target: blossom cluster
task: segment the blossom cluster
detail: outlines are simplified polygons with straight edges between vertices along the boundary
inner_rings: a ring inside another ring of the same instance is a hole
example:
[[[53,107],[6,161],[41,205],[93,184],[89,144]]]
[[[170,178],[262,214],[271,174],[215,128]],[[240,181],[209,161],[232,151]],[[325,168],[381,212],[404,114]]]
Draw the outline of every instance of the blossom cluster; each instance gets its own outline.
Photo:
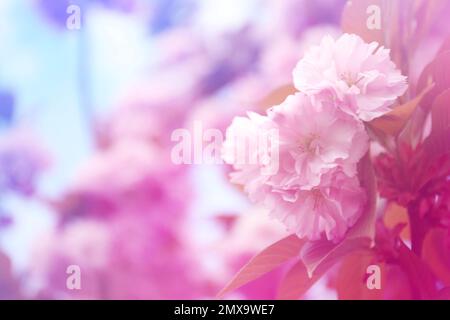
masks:
[[[298,92],[290,96],[282,103],[269,109],[264,116],[249,112],[248,118],[237,117],[227,131],[227,139],[224,143],[223,158],[236,169],[231,175],[232,182],[243,185],[251,200],[263,204],[270,209],[273,216],[283,222],[289,231],[296,233],[301,239],[318,240],[325,236],[327,240],[338,242],[363,214],[367,199],[364,189],[360,185],[358,174],[358,164],[369,149],[369,138],[363,122],[380,117],[390,111],[397,98],[407,90],[406,78],[396,68],[389,56],[389,51],[375,42],[367,44],[357,35],[345,34],[336,40],[326,36],[319,46],[312,47],[299,62],[293,73],[294,83]],[[277,172],[265,175],[264,164],[242,164],[235,161],[236,141],[250,131],[264,131],[278,129],[278,140],[272,142],[277,145],[279,164]]]

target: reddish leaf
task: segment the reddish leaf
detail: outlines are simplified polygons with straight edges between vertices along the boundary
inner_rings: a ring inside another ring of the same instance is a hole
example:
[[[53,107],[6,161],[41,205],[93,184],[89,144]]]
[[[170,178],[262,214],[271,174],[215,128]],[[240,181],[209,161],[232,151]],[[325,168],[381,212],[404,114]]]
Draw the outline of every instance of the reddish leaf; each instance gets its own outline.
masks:
[[[421,94],[414,99],[402,105],[395,107],[394,110],[387,114],[370,122],[369,125],[372,129],[378,130],[384,133],[395,136],[398,135],[405,126],[425,95],[434,87],[430,85],[423,90]]]
[[[410,231],[409,222],[409,218],[407,210],[403,207],[393,202],[390,203],[385,212],[383,217],[383,221],[386,227],[390,229],[395,229],[397,226],[402,225],[404,226],[400,234],[401,239],[405,240],[409,240],[411,236]]]
[[[279,287],[277,299],[282,300],[296,300],[303,296],[321,277],[324,273],[316,273],[311,279],[309,276],[305,266],[302,261],[298,261],[289,271],[284,278],[281,283]]]
[[[282,264],[299,255],[300,250],[304,243],[304,240],[299,239],[296,235],[292,235],[285,238],[268,247],[253,258],[239,271],[226,287],[219,292],[218,297],[222,297],[227,293],[236,289],[251,281],[252,281],[269,272]]]
[[[428,154],[432,158],[438,158],[450,152],[450,89],[447,89],[435,99],[432,108],[432,131],[430,135],[427,139],[425,143],[425,147]]]
[[[437,277],[447,286],[450,286],[450,254],[449,249],[446,243],[448,235],[448,232],[445,230],[440,228],[436,228],[429,231],[425,237],[423,243],[422,252],[422,256],[424,260]]]
[[[434,86],[425,96],[421,104],[426,107],[430,108],[435,98],[447,89],[450,89],[450,51],[446,51],[438,54],[434,60],[430,64],[426,66],[419,79],[418,84],[418,90],[423,90],[429,86],[430,84],[434,84]]]
[[[383,298],[383,290],[386,286],[385,267],[384,263],[378,262],[374,252],[367,250],[361,250],[363,251],[358,251],[346,257],[340,267],[337,278],[336,287],[339,299],[344,300],[379,300]],[[381,270],[381,289],[370,290],[367,285],[367,268],[371,265],[378,265]]]
[[[433,275],[431,271],[425,263],[402,242],[400,242],[397,252],[398,252],[398,263],[407,274],[411,285],[412,294],[414,299],[431,299],[436,298],[437,294],[435,286],[435,280]]]
[[[384,264],[384,271],[382,277],[382,284],[384,280],[383,288],[383,299],[388,300],[410,300],[413,298],[412,294],[411,285],[408,276],[404,270],[397,264]]]
[[[428,112],[425,108],[422,107],[423,103],[422,102],[412,115],[405,127],[398,136],[398,138],[396,141],[396,148],[398,145],[409,146],[414,150],[423,142],[424,134],[424,129],[426,125]]]
[[[372,243],[368,237],[361,237],[357,238],[348,238],[337,244],[324,240],[306,243],[302,249],[301,254],[301,258],[305,265],[306,266],[309,277],[313,277],[326,271],[337,262],[348,254],[356,250],[364,249],[370,247]]]
[[[368,152],[365,157],[360,161],[358,169],[361,186],[366,190],[368,199],[363,215],[357,222],[348,232],[345,239],[341,242],[336,244],[326,240],[322,240],[313,242],[309,242],[304,245],[301,252],[301,258],[307,269],[310,278],[317,272],[322,272],[328,268],[345,255],[355,250],[370,247],[373,243],[375,235],[376,207],[376,183],[373,166]]]
[[[369,151],[366,155],[360,162],[358,166],[358,173],[361,185],[366,191],[368,200],[363,215],[359,220],[352,228],[349,232],[348,238],[353,238],[366,237],[373,241],[375,237],[376,206],[377,192],[377,188],[375,174]]]

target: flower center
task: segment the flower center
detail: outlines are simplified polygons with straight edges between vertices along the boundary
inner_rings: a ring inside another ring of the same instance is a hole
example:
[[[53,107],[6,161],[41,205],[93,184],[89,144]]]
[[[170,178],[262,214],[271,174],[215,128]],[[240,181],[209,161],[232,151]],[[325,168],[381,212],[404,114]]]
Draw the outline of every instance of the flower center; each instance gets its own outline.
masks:
[[[302,138],[301,138],[299,142],[299,148],[301,151],[302,152],[313,153],[315,149],[317,144],[315,142],[319,137],[319,135],[314,133],[312,133]]]
[[[357,85],[363,78],[364,77],[357,78],[357,75],[349,72],[345,72],[340,74],[340,79],[343,81],[350,87]]]

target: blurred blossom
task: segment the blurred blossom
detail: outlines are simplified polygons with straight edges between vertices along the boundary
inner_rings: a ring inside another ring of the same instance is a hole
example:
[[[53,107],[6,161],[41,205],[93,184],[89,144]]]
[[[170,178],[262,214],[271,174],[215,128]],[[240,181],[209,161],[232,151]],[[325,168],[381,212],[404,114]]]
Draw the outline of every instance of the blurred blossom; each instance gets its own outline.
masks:
[[[142,2],[142,0],[97,0],[98,2],[107,7],[109,7],[121,10],[126,12],[131,10],[137,6],[137,3]]]
[[[209,39],[201,36],[191,30],[176,29],[166,34],[157,42],[162,54],[162,60],[157,70],[162,74],[169,72],[173,72],[181,76],[188,73],[189,77],[185,80],[193,84],[198,97],[206,97],[215,94],[227,85],[253,69],[258,61],[260,52],[260,45],[256,40],[256,36],[251,28],[242,28],[244,29],[231,33],[218,34],[214,39]],[[180,86],[179,82],[171,82],[171,86]]]
[[[170,67],[172,65],[188,61],[195,61],[194,59],[202,55],[206,49],[204,41],[199,35],[188,28],[183,28],[175,27],[170,29],[162,35],[154,39],[156,46],[162,53],[160,58],[161,60],[157,67],[162,68]]]
[[[282,34],[287,34],[295,38],[301,35],[303,31],[310,27],[321,24],[338,25],[341,17],[342,10],[347,0],[318,0],[314,1],[306,0],[287,0],[285,1],[268,1],[268,3],[274,24],[271,28],[276,32]]]
[[[0,230],[11,225],[13,221],[13,220],[10,216],[6,215],[0,210]]]
[[[72,2],[71,0],[35,0],[42,12],[49,21],[53,23],[59,27],[66,27],[66,22],[68,15],[66,11],[68,7],[72,4],[79,5],[79,7],[84,0]]]
[[[71,217],[65,216],[66,222],[44,246],[36,249],[35,253],[40,262],[36,267],[35,276],[45,283],[41,293],[42,297],[67,297],[97,299],[124,299],[201,298],[213,294],[209,291],[210,285],[200,276],[198,256],[192,253],[189,232],[185,229],[186,215],[192,197],[186,173],[158,159],[160,155],[156,149],[152,149],[147,145],[135,142],[134,145],[123,142],[113,148],[101,152],[81,169],[71,195]],[[67,292],[64,287],[65,268],[72,264],[80,265],[84,281],[87,287],[79,292]],[[109,202],[109,206],[99,206],[94,203],[103,200]]]
[[[64,298],[70,293],[66,287],[66,268],[70,265],[76,265],[80,266],[82,280],[81,285],[82,289],[80,298],[93,298],[99,295],[101,291],[101,278],[97,279],[95,277],[105,265],[108,257],[107,250],[111,239],[106,225],[92,220],[87,220],[74,223],[62,230],[57,228],[50,234],[43,236],[41,241],[35,246],[34,250],[32,276],[39,281],[41,288],[39,295],[40,298]]]
[[[207,295],[207,287],[200,281],[202,273],[195,264],[195,259],[189,250],[188,239],[179,237],[177,228],[159,228],[154,221],[144,216],[129,216],[125,214],[106,221],[100,222],[88,219],[73,223],[51,236],[36,249],[34,276],[45,280],[40,296],[44,298],[127,299],[201,298]],[[79,265],[82,273],[82,290],[69,291],[65,287],[66,271],[67,265]]]
[[[259,62],[259,69],[261,73],[261,79],[269,79],[273,89],[292,82],[292,71],[307,49],[314,45],[318,45],[324,36],[330,36],[336,39],[340,33],[339,29],[331,25],[320,25],[318,26],[309,28],[304,31],[301,36],[296,39],[288,36],[277,36],[267,44],[264,48],[262,56]]]
[[[146,143],[154,147],[168,147],[170,144],[170,135],[173,130],[182,126],[185,117],[196,96],[194,85],[187,78],[183,80],[183,75],[174,73],[167,73],[158,78],[153,79],[149,81],[144,81],[129,92],[121,100],[117,108],[109,115],[99,121],[97,129],[98,134],[97,139],[100,146],[105,148],[121,141],[133,141],[135,140]]]
[[[145,144],[134,141],[135,142],[122,142],[109,149],[99,152],[86,162],[78,172],[77,177],[63,201],[59,203],[59,207],[65,219],[69,219],[80,216],[90,216],[105,217],[125,211],[130,215],[143,215],[148,216],[155,220],[160,220],[160,225],[174,225],[185,213],[193,197],[187,172],[178,167],[171,165],[168,158],[161,154],[160,149],[152,148]],[[164,220],[158,216],[164,212]]]
[[[18,193],[25,196],[29,196],[33,194],[36,187],[37,179],[50,164],[50,159],[48,153],[42,146],[41,142],[30,132],[25,129],[21,128],[9,131],[0,137],[0,193],[4,193],[9,191]]]
[[[15,299],[21,299],[22,295],[21,296],[20,290],[19,283],[13,274],[11,262],[8,256],[4,254],[4,253],[0,251],[0,300]]]
[[[261,106],[261,102],[269,92],[275,88],[270,80],[256,73],[253,73],[240,77],[231,83],[218,93],[212,96],[203,99],[196,104],[196,108],[189,114],[184,125],[192,130],[192,126],[195,121],[201,121],[204,129],[208,129],[212,128],[220,130],[224,137],[227,128],[235,116],[244,116],[248,111],[252,110],[257,111]]]
[[[105,299],[124,299],[201,298],[212,295],[209,283],[200,276],[198,256],[194,254],[186,224],[193,196],[189,172],[186,168],[174,166],[169,160],[170,148],[169,142],[171,130],[183,124],[185,104],[189,105],[191,93],[184,84],[173,88],[179,90],[174,96],[168,95],[165,89],[167,82],[152,81],[150,85],[135,89],[126,97],[111,117],[107,117],[99,124],[99,149],[80,167],[75,180],[62,200],[54,203],[61,216],[61,223],[53,238],[49,239],[48,245],[35,251],[42,262],[35,270],[35,275],[42,285],[41,297]],[[88,284],[86,289],[79,292],[67,292],[61,281],[66,276],[64,267],[71,264],[79,265]]]
[[[12,121],[14,116],[15,98],[10,92],[6,91],[0,91],[0,124],[4,124],[9,125]]]
[[[229,35],[225,35],[221,42],[224,44],[212,52],[212,58],[210,70],[205,75],[202,81],[201,93],[207,95],[215,92],[240,76],[253,69],[259,58],[259,47],[252,35],[250,30],[245,29],[235,34]],[[239,50],[235,51],[237,47]]]

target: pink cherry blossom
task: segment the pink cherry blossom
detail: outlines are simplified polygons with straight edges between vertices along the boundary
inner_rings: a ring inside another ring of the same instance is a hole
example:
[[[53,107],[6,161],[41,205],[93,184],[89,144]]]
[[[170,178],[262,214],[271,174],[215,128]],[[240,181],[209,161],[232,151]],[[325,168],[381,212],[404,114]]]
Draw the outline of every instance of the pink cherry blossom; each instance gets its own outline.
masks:
[[[398,97],[403,95],[407,89],[406,77],[402,75],[391,60],[389,50],[379,46],[378,42],[366,43],[358,36],[351,34],[345,34],[336,40],[328,36],[324,38],[319,46],[312,47],[298,63],[293,73],[294,82],[297,89],[307,94],[327,93],[339,104],[344,111],[355,116],[364,121],[370,121],[389,112]]]
[[[348,229],[353,226],[361,215],[366,201],[366,196],[364,191],[361,187],[357,177],[348,177],[341,170],[336,170],[325,174],[320,185],[310,190],[302,190],[298,188],[275,189],[267,195],[264,201],[265,205],[271,209],[271,215],[282,221],[290,232],[294,232],[301,238],[307,238],[310,240],[319,240],[324,233],[327,239],[336,242],[342,239]]]
[[[329,240],[339,240],[360,216],[365,200],[365,195],[359,184],[356,165],[368,149],[368,137],[364,130],[362,123],[324,101],[299,93],[287,98],[285,102],[270,109],[267,116],[250,113],[248,118],[237,117],[227,131],[227,138],[224,144],[223,152],[224,160],[233,165],[236,171],[231,174],[232,182],[243,185],[251,200],[263,204],[271,210],[273,216],[282,221],[288,228],[299,236],[314,240],[319,239],[324,232]],[[269,130],[278,130],[278,139],[273,142],[277,145],[278,157],[278,170],[267,174],[267,163],[240,163],[236,155],[238,138],[256,137]]]
[[[279,143],[281,164],[284,170],[275,178],[271,179],[272,183],[288,186],[296,185],[308,190],[319,185],[321,176],[329,171],[341,166],[349,176],[354,176],[356,172],[356,164],[368,150],[368,137],[364,130],[362,124],[328,103],[320,100],[320,98],[311,98],[301,93],[289,97],[280,105],[269,110],[269,116],[278,126],[280,139]],[[281,182],[278,178],[282,178]]]

